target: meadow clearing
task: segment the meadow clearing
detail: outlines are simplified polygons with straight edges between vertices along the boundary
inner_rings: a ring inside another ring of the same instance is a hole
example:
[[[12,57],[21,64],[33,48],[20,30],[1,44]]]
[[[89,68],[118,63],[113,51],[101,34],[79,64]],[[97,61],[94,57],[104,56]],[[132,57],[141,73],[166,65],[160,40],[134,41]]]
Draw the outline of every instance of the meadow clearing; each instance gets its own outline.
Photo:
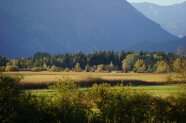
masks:
[[[179,93],[186,93],[186,84],[182,83],[183,84],[177,84],[173,82],[170,82],[170,78],[174,80],[175,74],[167,73],[118,73],[114,72],[110,73],[82,72],[8,72],[5,74],[12,75],[23,75],[23,80],[22,78],[21,83],[27,90],[36,95],[42,95],[49,96],[55,94],[55,90],[48,89],[49,86],[52,85],[61,79],[68,78],[77,83],[84,89],[91,86],[96,83],[99,84],[103,83],[107,83],[115,85],[119,85],[120,84],[125,85],[126,88],[126,84],[132,86],[129,88],[136,90],[144,91],[156,96],[161,96],[163,97],[176,94]]]
[[[164,97],[173,96],[180,93],[184,93],[185,95],[186,91],[186,85],[184,84],[180,84],[182,85],[168,85],[152,86],[140,86],[126,87],[132,89],[133,90],[142,91],[140,92],[145,92],[154,96]],[[30,90],[27,90],[27,92],[31,92],[33,94],[37,96],[44,96],[48,97],[55,96],[56,92],[56,90],[50,89],[34,89]],[[125,88],[125,87],[113,87],[113,89],[120,89]],[[87,89],[85,88],[81,88],[84,89],[86,91]]]
[[[7,72],[4,74],[11,75],[23,75],[24,77],[21,82],[24,84],[25,83],[42,83],[55,82],[59,79],[61,79],[64,77],[68,77],[73,80],[76,81],[87,81],[91,79],[98,78],[96,79],[109,80],[121,81],[130,80],[138,80],[148,82],[157,82],[161,83],[169,81],[170,78],[168,77],[172,76],[173,79],[175,75],[176,74],[160,73],[118,73],[114,72],[110,73],[89,72]]]
[[[7,76],[2,74],[0,80],[0,102],[6,101],[8,103],[2,103],[0,106],[0,117],[2,121],[12,121],[13,118],[17,122],[29,121],[34,122],[58,122],[71,123],[75,122],[84,123],[95,123],[128,122],[132,122],[136,123],[139,122],[149,123],[166,122],[185,123],[186,119],[185,118],[186,84],[182,83],[169,82],[167,78],[169,78],[170,74],[161,74],[153,73],[149,74],[145,73],[138,74],[134,73],[77,73],[73,72],[65,73],[59,73],[39,72],[35,73],[31,72],[19,72],[17,73],[4,73],[10,75],[23,75],[23,79],[20,81],[20,76]],[[9,116],[13,111],[17,114]],[[13,109],[7,111],[8,106]]]

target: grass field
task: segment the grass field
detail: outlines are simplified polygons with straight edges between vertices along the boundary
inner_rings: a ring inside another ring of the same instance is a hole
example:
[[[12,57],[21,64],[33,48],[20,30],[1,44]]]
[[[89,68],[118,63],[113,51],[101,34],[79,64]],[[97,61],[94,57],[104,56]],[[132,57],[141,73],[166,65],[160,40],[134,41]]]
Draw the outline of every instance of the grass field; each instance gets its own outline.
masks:
[[[150,73],[96,73],[78,72],[9,72],[5,74],[14,75],[24,75],[24,80],[23,78],[22,83],[40,83],[55,82],[59,79],[64,78],[62,77],[67,76],[73,80],[78,81],[85,81],[90,79],[91,78],[98,78],[104,80],[137,80],[149,82],[167,82],[169,76],[173,74],[168,74]]]
[[[186,85],[180,84],[182,85],[170,85],[154,86],[139,86],[129,87],[130,89],[135,90],[136,90],[148,93],[154,96],[158,96],[165,97],[178,94],[179,93],[186,93]],[[51,89],[41,89],[39,90],[27,90],[27,91],[32,93],[33,94],[37,96],[50,96],[48,97],[55,95],[56,91]],[[122,87],[113,87],[113,89],[122,89]],[[83,90],[87,91],[86,90],[86,89],[83,88]]]
[[[19,115],[19,118],[29,116],[28,119],[35,119],[39,121],[49,120],[54,121],[58,121],[59,116],[63,118],[67,117],[70,119],[74,117],[86,118],[91,120],[97,122],[97,118],[101,123],[104,116],[101,114],[109,114],[106,118],[115,117],[119,117],[128,115],[122,119],[128,119],[131,123],[135,117],[136,121],[140,121],[141,117],[150,121],[156,117],[159,118],[163,117],[167,121],[171,121],[168,119],[176,118],[182,116],[181,119],[185,119],[184,115],[185,103],[186,84],[181,83],[177,84],[173,83],[167,83],[167,77],[170,74],[146,74],[124,73],[76,73],[72,72],[68,73],[56,73],[42,72],[36,73],[28,72],[23,73],[5,73],[11,75],[21,74],[25,77],[21,82],[23,85],[27,83],[26,80],[34,85],[36,85],[37,89],[31,88],[22,88],[25,86],[20,86],[19,81],[16,77],[2,76],[2,84],[5,89],[1,89],[3,99],[7,98],[14,101],[8,101],[5,105],[1,106],[5,113],[4,117],[12,113],[12,109],[6,113],[7,110],[7,103],[10,108],[14,104],[11,104],[15,102],[15,109],[21,110],[22,111],[17,111]],[[75,82],[78,88],[67,77],[67,80],[63,80],[57,85],[50,88],[49,89],[47,85],[43,90],[37,84],[42,84],[41,80],[48,80],[42,82],[47,83],[49,79],[54,82],[59,78],[66,79],[62,76],[68,76],[74,80],[81,81],[78,83],[91,83],[90,80],[107,82],[111,82],[115,83],[119,81],[125,80],[138,83],[137,85],[129,83],[127,87],[122,83],[117,83],[120,85],[114,85],[110,86],[105,84],[103,85],[97,85],[93,87],[84,87],[79,84]],[[78,121],[75,118],[73,122]],[[68,123],[72,121],[67,120]],[[9,82],[11,84],[6,84]],[[5,90],[7,92],[4,94]],[[146,83],[150,83],[149,85]],[[26,121],[25,119],[22,120]]]
[[[167,96],[176,94],[181,92],[182,93],[186,93],[186,84],[181,84],[181,85],[166,83],[170,80],[168,79],[171,75],[173,79],[175,75],[176,74],[169,74],[149,73],[96,73],[76,72],[9,72],[8,75],[24,75],[24,79],[20,80],[23,85],[34,86],[34,90],[30,90],[33,94],[38,95],[47,95],[47,96],[55,94],[55,90],[51,90],[46,88],[52,83],[54,83],[60,79],[63,79],[64,77],[68,77],[72,80],[76,82],[89,84],[93,81],[110,82],[114,83],[119,82],[121,82],[130,81],[128,82],[133,84],[131,85],[136,85],[129,88],[142,91],[158,96]],[[38,85],[45,85],[44,87],[40,86]],[[26,88],[29,89],[29,88],[30,87]],[[137,83],[139,84],[134,84]]]

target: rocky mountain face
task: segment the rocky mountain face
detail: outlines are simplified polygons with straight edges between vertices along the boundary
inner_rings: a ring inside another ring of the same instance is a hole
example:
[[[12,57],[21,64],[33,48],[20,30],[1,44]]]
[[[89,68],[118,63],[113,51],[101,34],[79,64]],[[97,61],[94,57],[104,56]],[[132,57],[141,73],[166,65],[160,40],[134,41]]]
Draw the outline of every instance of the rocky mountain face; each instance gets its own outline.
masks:
[[[167,6],[162,6],[154,4],[148,3],[132,3],[132,5],[146,16],[157,23],[158,23],[166,30],[172,33],[173,34],[181,37],[186,36],[186,2],[184,2],[184,3]]]
[[[159,47],[163,43],[172,40],[178,40],[179,38],[162,29],[161,26],[150,20],[132,6],[126,0],[28,0],[0,0],[0,55],[11,57],[23,57],[30,56],[39,51],[52,53],[53,54],[69,52],[73,53],[81,51],[86,52],[90,52],[96,50],[132,50],[130,49],[139,50],[145,41],[147,44],[156,43]],[[151,50],[148,46],[145,50]],[[167,48],[172,51],[175,49]],[[157,46],[156,50],[158,50]]]

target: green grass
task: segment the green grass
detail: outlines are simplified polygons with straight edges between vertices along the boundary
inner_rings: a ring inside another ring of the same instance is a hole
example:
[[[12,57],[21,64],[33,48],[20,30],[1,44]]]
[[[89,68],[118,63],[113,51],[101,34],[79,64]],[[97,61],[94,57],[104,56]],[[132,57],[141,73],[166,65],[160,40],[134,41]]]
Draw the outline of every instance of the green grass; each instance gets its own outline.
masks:
[[[163,97],[177,94],[178,93],[186,93],[186,85],[165,85],[161,86],[144,86],[132,87],[132,89],[142,90],[142,91],[146,92],[155,96],[161,96]]]
[[[55,95],[56,93],[56,91],[51,89],[39,89],[41,90],[37,89],[39,90],[26,90],[26,91],[31,93],[32,94],[36,96],[45,96],[48,97],[46,96],[50,97]]]
[[[165,97],[173,95],[180,93],[186,93],[186,85],[164,85],[160,86],[138,86],[128,87],[134,90],[137,90],[145,92],[150,94],[154,96],[158,96]],[[27,91],[32,93],[33,94],[37,96],[54,96],[56,93],[56,91],[51,89],[45,89],[41,90],[27,90]],[[112,87],[115,89],[120,89],[123,87]],[[86,89],[82,89],[85,90],[86,92]]]
[[[47,84],[52,82],[55,83],[60,77],[61,79],[66,76],[71,77],[69,78],[76,81],[89,80],[94,80],[95,78],[102,79],[99,81],[107,80],[111,80],[109,81],[115,80],[117,81],[122,80],[120,81],[127,80],[139,80],[147,82],[153,82],[162,83],[167,82],[167,77],[171,76],[169,75],[176,76],[173,74],[169,74],[149,73],[113,73],[115,72],[109,73],[96,73],[76,72],[17,72],[19,73],[14,72],[10,72],[5,74],[19,74],[17,73],[24,75],[24,79],[20,82],[24,85],[29,84],[37,85],[40,84]],[[132,86],[131,89],[143,91],[155,96],[161,96],[163,97],[176,94],[179,93],[186,93],[186,84],[180,85],[163,85],[159,84],[158,86],[143,86],[145,85],[139,86]],[[48,96],[52,95],[51,96],[55,94],[55,90],[46,89],[44,90],[29,90],[29,92],[34,93],[32,94],[39,96],[39,95]]]

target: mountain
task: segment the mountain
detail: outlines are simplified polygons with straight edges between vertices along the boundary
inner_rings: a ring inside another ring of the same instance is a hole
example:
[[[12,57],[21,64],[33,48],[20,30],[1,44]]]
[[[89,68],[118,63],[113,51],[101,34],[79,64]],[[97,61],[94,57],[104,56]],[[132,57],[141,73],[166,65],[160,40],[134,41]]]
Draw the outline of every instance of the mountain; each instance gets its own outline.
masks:
[[[124,0],[28,0],[1,0],[0,3],[0,55],[11,57],[23,57],[30,56],[39,51],[44,52],[48,52],[53,54],[69,52],[73,53],[81,51],[88,52],[95,50],[119,50],[123,49],[128,50],[135,45],[144,41],[158,43],[160,46],[163,41],[176,40],[179,38],[164,30],[160,26],[144,16],[126,1]],[[135,50],[141,47],[136,46]],[[149,47],[147,50],[151,50]]]
[[[173,52],[175,53],[178,47],[186,47],[186,37],[182,37],[182,38],[174,40],[162,41],[164,42],[158,43],[160,42],[145,41],[139,42],[130,47],[131,50],[140,51],[158,51],[156,50],[160,51],[169,52]]]
[[[157,23],[158,23],[166,30],[172,33],[173,34],[181,37],[186,36],[186,16],[185,11],[186,13],[186,2],[184,2],[184,3],[167,6],[162,6],[150,3],[133,3],[131,4],[146,16]]]

